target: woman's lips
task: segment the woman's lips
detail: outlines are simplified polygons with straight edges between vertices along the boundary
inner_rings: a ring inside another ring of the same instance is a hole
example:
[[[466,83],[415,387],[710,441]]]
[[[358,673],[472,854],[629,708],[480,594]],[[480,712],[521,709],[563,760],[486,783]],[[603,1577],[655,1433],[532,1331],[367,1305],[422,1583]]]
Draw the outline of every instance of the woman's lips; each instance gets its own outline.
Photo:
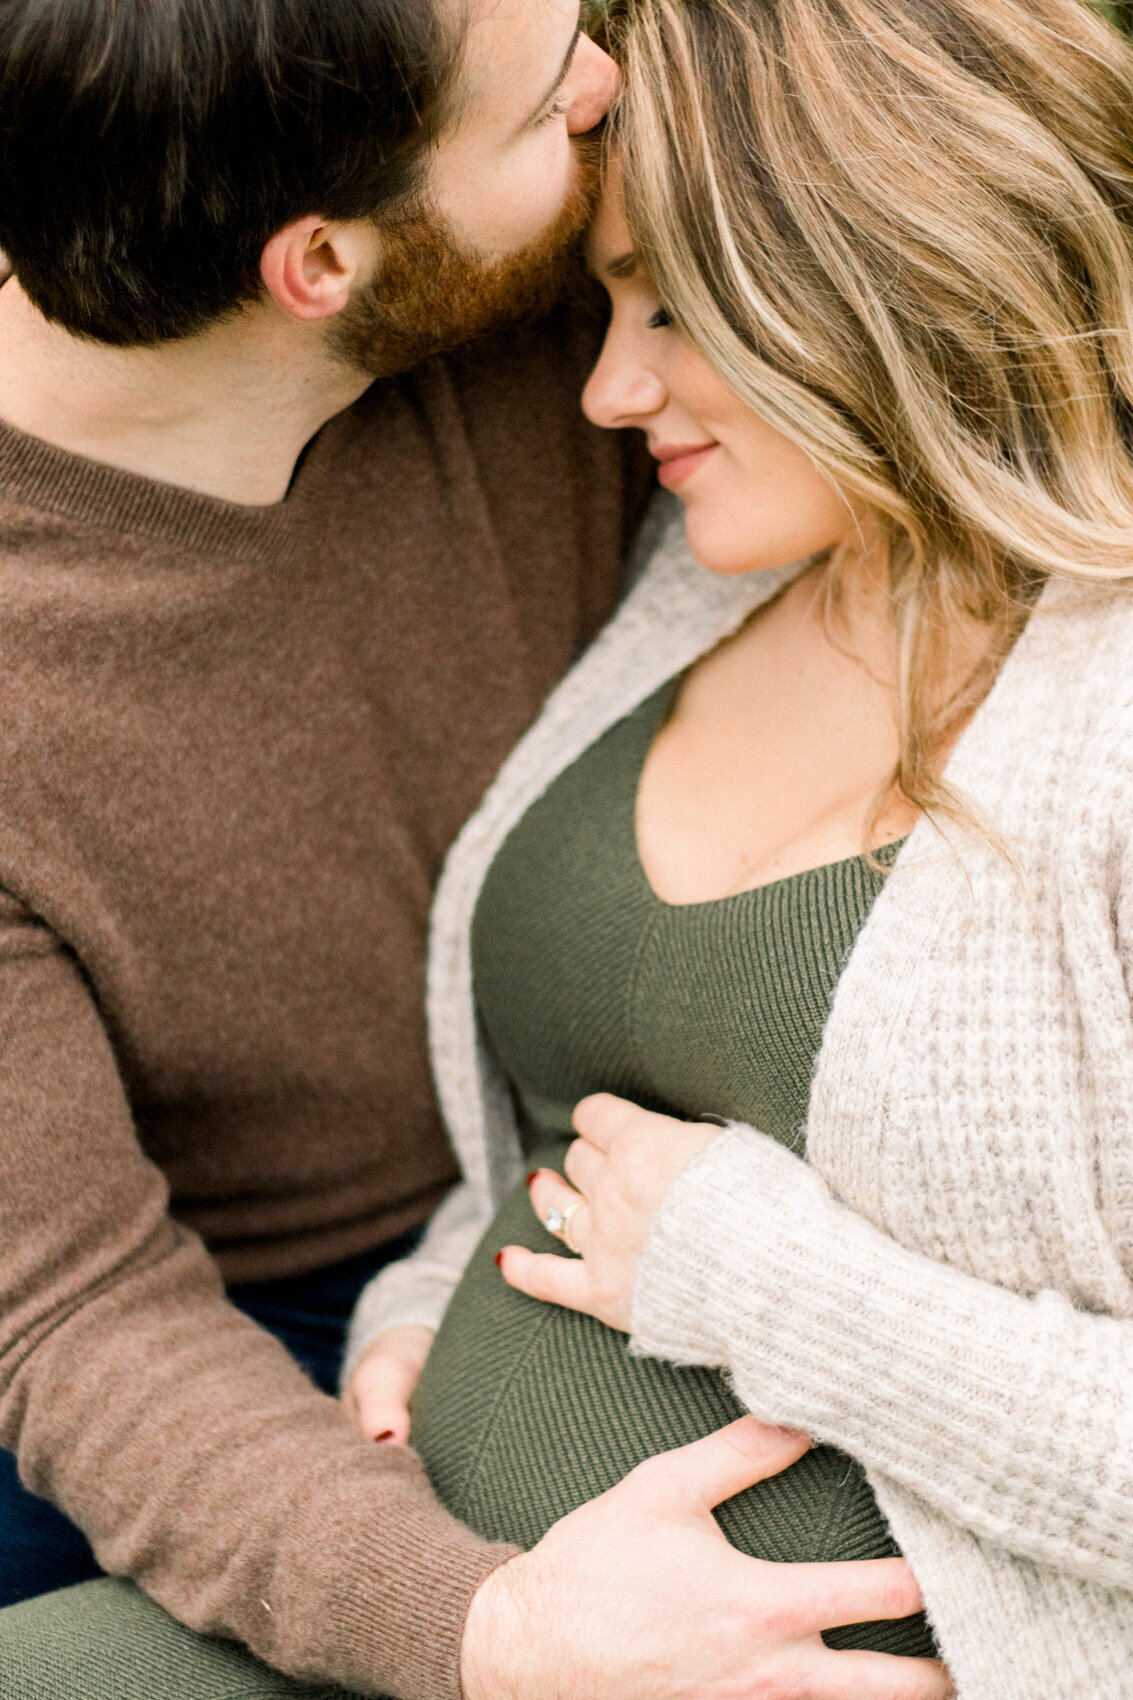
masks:
[[[686,480],[718,446],[715,442],[704,445],[664,447],[651,451],[659,461],[658,480],[665,487],[673,489]]]

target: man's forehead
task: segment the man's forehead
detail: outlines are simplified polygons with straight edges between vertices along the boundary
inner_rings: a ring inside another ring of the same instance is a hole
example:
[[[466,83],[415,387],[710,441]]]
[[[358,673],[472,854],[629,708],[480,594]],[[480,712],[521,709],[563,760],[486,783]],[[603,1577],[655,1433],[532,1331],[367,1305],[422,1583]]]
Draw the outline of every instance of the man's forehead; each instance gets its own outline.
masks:
[[[462,43],[454,93],[466,116],[470,108],[497,104],[502,100],[517,108],[538,100],[541,92],[551,92],[565,55],[578,31],[582,13],[578,0],[438,0],[439,7]]]

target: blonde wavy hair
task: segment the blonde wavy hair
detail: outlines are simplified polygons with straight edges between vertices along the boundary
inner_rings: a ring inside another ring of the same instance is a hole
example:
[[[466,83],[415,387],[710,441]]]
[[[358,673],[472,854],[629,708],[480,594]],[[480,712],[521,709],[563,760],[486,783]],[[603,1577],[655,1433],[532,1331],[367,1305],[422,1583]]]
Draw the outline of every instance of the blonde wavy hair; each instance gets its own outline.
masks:
[[[1048,576],[1113,583],[1133,577],[1133,49],[1080,0],[634,0],[613,31],[627,80],[614,123],[633,241],[673,318],[746,404],[804,449],[852,500],[879,515],[888,540],[897,651],[899,758],[893,783],[915,806],[959,820],[971,813],[937,776],[939,753],[987,691]],[[950,645],[973,618],[987,627],[981,659],[956,685]]]

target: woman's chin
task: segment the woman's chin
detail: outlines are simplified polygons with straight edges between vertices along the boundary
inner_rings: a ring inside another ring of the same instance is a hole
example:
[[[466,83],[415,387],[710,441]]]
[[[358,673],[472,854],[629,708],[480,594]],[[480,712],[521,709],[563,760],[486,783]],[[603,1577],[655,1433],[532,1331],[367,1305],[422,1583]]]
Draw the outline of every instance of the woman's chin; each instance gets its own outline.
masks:
[[[694,501],[685,501],[686,535],[690,553],[699,565],[720,576],[738,576],[787,564],[776,555],[773,559],[766,550],[753,548],[750,530],[745,537],[737,528],[721,525],[719,517],[704,512],[700,504]]]

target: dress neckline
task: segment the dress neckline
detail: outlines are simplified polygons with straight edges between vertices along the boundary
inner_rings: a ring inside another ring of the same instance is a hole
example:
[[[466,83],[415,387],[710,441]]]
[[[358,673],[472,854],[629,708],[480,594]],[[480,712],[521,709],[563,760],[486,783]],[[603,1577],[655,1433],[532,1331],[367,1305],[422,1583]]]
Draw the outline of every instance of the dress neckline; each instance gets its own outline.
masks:
[[[682,676],[667,682],[635,708],[625,719],[640,719],[647,730],[635,783],[630,793],[627,828],[632,850],[631,859],[636,878],[652,906],[659,912],[681,914],[739,904],[758,907],[761,901],[770,901],[788,887],[801,882],[824,882],[843,870],[869,863],[869,856],[864,852],[822,863],[719,897],[695,900],[687,903],[672,903],[662,897],[652,885],[641,857],[636,828],[637,802],[642,770],[650,749]],[[907,834],[876,848],[874,853],[887,873],[908,838]]]

